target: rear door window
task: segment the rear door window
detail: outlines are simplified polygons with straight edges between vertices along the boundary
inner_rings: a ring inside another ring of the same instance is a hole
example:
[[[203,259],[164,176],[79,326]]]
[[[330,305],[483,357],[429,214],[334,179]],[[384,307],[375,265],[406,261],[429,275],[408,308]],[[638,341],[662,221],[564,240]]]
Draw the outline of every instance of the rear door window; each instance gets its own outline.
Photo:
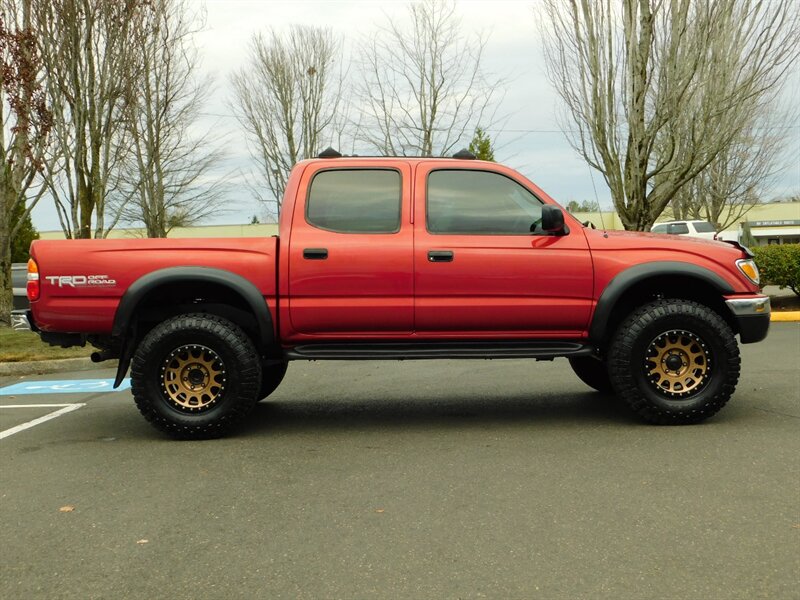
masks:
[[[310,225],[330,231],[342,233],[396,233],[400,230],[401,207],[401,176],[398,171],[386,169],[339,169],[322,171],[316,174],[311,183],[306,205],[306,220]]]

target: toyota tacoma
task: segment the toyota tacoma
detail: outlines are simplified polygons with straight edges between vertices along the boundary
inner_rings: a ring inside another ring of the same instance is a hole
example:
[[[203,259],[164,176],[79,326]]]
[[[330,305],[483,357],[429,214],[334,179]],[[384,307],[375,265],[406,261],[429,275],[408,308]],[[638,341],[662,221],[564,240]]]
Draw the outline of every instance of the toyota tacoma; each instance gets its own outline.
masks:
[[[594,389],[620,397],[645,421],[658,424],[699,423],[719,411],[733,394],[740,374],[739,343],[759,342],[768,334],[770,299],[760,293],[758,272],[749,250],[737,244],[646,233],[598,230],[583,225],[523,175],[497,163],[479,161],[464,151],[451,158],[344,157],[329,149],[318,158],[299,162],[290,174],[281,210],[278,237],[215,239],[62,240],[32,242],[27,278],[30,309],[15,317],[52,345],[94,345],[93,360],[118,359],[115,386],[119,385],[129,369],[135,406],[154,427],[178,439],[222,436],[241,423],[255,403],[275,391],[294,360],[566,358],[579,378]]]

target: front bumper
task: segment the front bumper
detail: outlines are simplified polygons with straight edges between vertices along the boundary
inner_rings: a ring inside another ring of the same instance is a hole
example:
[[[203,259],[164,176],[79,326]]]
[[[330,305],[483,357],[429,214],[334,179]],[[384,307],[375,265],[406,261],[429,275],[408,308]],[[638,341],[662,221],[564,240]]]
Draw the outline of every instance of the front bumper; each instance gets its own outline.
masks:
[[[758,342],[766,337],[769,329],[771,308],[769,296],[753,296],[745,298],[735,298],[726,300],[726,304],[731,311],[737,323],[740,339],[742,344]]]
[[[37,331],[33,325],[33,320],[30,314],[30,310],[24,309],[22,310],[13,310],[11,313],[11,321],[12,329],[16,331]]]

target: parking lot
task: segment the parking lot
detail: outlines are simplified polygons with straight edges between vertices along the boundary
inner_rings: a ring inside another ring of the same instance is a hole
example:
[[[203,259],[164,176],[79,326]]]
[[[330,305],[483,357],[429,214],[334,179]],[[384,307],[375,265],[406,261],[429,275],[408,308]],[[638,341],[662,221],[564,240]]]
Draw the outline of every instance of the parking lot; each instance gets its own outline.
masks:
[[[796,598],[800,587],[800,323],[776,323],[765,343],[742,347],[744,371],[732,403],[706,425],[659,428],[638,423],[624,408],[581,384],[564,360],[293,363],[282,388],[257,408],[243,432],[223,440],[178,443],[162,437],[138,415],[128,391],[110,392],[102,385],[72,394],[69,380],[113,378],[113,370],[0,379],[0,386],[46,380],[30,393],[0,396],[0,440],[0,589],[4,598],[108,597],[473,598]]]

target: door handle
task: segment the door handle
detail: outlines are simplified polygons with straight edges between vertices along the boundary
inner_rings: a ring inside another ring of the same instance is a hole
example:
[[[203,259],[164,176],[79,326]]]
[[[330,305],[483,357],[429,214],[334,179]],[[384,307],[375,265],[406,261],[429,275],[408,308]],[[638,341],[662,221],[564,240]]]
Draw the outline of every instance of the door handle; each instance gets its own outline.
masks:
[[[303,258],[310,260],[323,260],[327,259],[328,255],[328,250],[325,248],[305,248],[303,251]]]
[[[429,262],[452,262],[454,258],[454,254],[453,251],[445,250],[430,250],[428,253],[428,258]]]

